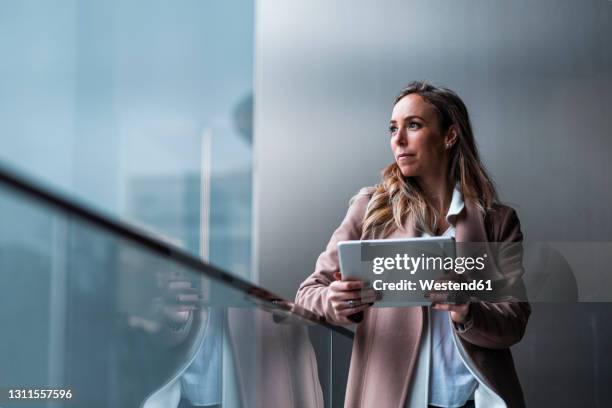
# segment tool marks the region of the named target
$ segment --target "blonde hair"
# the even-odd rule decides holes
[[[394,105],[405,96],[412,94],[418,94],[435,108],[437,112],[441,131],[446,132],[452,124],[457,127],[458,135],[456,143],[451,147],[448,172],[449,180],[453,186],[458,182],[465,202],[469,202],[485,214],[497,201],[497,194],[493,183],[479,157],[467,109],[460,97],[449,89],[435,86],[423,81],[414,81],[402,90],[395,100]],[[439,220],[434,207],[428,202],[422,189],[412,177],[404,177],[397,164],[394,162],[382,170],[382,181],[374,187],[362,189],[356,196],[366,194],[372,196],[367,206],[362,228],[362,239],[378,237],[383,238],[395,229],[403,226],[408,216],[413,215],[417,231],[426,232],[433,235],[438,226]]]

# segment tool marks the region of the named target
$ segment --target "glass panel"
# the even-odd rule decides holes
[[[249,277],[250,262],[251,154],[254,0],[226,0],[169,2],[160,0],[115,1],[62,0],[47,4],[32,0],[0,1],[0,15],[5,17],[0,25],[1,76],[0,92],[11,97],[0,98],[0,162],[58,189],[87,205],[147,228],[195,254],[200,254],[201,200],[203,182],[210,192],[207,207],[211,211],[209,223],[210,260],[244,277]],[[208,169],[209,178],[203,180],[202,169]]]
[[[332,406],[332,330],[309,319],[308,313],[259,289],[210,267],[204,272],[196,259],[179,251],[169,253],[114,234],[75,215],[44,206],[3,183],[0,188],[0,324],[3,329],[0,345],[0,407],[22,406],[37,407],[50,406],[39,390],[58,390],[52,406],[123,407],[176,407],[181,397],[205,406],[251,407],[256,406],[283,407]]]

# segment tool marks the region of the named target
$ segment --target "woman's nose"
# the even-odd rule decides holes
[[[394,136],[394,143],[398,145],[405,145],[407,142],[407,137],[406,133],[404,129],[398,129],[395,135]]]

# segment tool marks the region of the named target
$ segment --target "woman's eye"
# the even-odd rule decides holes
[[[390,126],[389,129],[390,134],[392,135],[396,133],[398,129],[396,126]]]
[[[417,129],[421,126],[420,125],[418,122],[411,122],[408,124],[408,128],[413,129]]]

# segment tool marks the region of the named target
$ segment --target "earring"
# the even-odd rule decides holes
[[[451,148],[452,147],[452,143],[448,143],[447,142],[446,147],[447,150]]]

